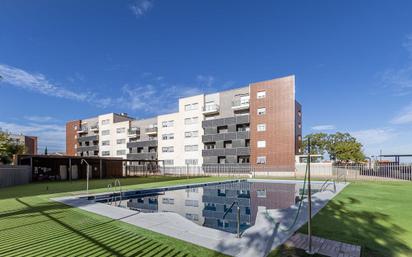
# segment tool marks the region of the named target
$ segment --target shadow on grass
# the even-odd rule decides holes
[[[386,257],[403,255],[408,256],[412,256],[412,250],[400,239],[400,235],[405,234],[405,229],[393,223],[390,216],[384,213],[376,211],[368,211],[360,209],[356,206],[363,203],[354,197],[349,197],[342,200],[333,200],[314,217],[312,228],[314,235],[329,239],[362,246],[362,256],[366,257],[377,257],[379,256]],[[299,230],[303,233],[307,233],[307,224]]]
[[[35,182],[25,185],[16,186],[4,188],[0,188],[0,200],[4,199],[13,198],[19,198],[31,196],[35,196],[48,194],[65,193],[77,191],[86,191],[86,180],[76,180],[74,181],[55,181],[39,182]],[[185,180],[187,177],[180,177],[150,176],[148,177],[142,177],[122,178],[120,179],[122,187],[126,186],[142,184],[147,183],[160,182],[181,180]],[[98,189],[102,189],[107,188],[108,184],[112,183],[116,179],[94,179],[89,181],[89,187],[91,190]]]
[[[2,229],[0,233],[8,233],[9,236],[14,232],[13,236],[5,238],[0,243],[0,256],[14,255],[19,256],[31,255],[36,256],[62,255],[83,256],[97,254],[95,255],[128,256],[189,256],[189,253],[178,249],[173,244],[145,236],[113,224],[117,220],[112,220],[98,221],[92,218],[88,218],[84,223],[80,222],[75,219],[81,217],[71,207],[58,203],[50,202],[38,204],[32,204],[28,201],[18,198],[14,200],[24,207],[17,210],[1,214],[0,218],[4,220],[10,219],[16,216],[25,217],[42,216],[43,220],[46,224],[27,223],[25,230],[23,225],[9,227],[7,232]]]

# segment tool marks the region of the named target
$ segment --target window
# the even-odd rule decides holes
[[[266,92],[264,91],[261,91],[257,92],[257,99],[260,99],[265,98],[266,94]]]
[[[185,132],[185,138],[191,138],[198,137],[198,131],[187,131],[189,132]]]
[[[198,160],[196,159],[186,159],[185,162],[186,165],[197,165],[198,164]]]
[[[162,136],[162,140],[170,140],[174,139],[174,134],[172,133],[168,133],[170,134],[163,134]]]
[[[185,111],[197,110],[199,105],[198,103],[191,103],[193,104],[189,104],[185,105]]]
[[[257,191],[256,189],[257,197],[260,198],[266,198],[266,189],[258,189]]]
[[[118,144],[125,144],[126,143],[126,139],[117,139],[116,142]]]
[[[258,156],[257,158],[257,162],[255,163],[260,164],[266,164],[266,156]]]
[[[266,146],[266,141],[264,140],[260,140],[262,141],[257,141],[257,147],[260,148],[265,148]]]
[[[240,124],[236,126],[236,131],[241,132],[245,132],[250,130],[250,129],[248,124]]]
[[[198,151],[198,145],[185,145],[185,152]]]
[[[110,135],[110,130],[103,130],[102,133],[103,137],[105,135]]]
[[[126,150],[117,150],[116,152],[117,156],[126,155]]]
[[[221,126],[217,127],[217,131],[219,134],[223,133],[227,133],[228,131],[228,126],[227,125],[225,126]]]
[[[162,152],[174,152],[174,147],[173,146],[170,146],[166,147],[162,147]]]
[[[185,200],[185,206],[189,206],[198,207],[198,200]]]
[[[162,127],[173,127],[174,125],[174,120],[169,120],[171,121],[163,121],[162,123]]]
[[[190,118],[185,118],[184,122],[186,126],[187,125],[196,124],[198,121],[198,117],[194,117]]]
[[[74,144],[74,148],[77,149],[77,144]]]
[[[173,205],[174,203],[174,198],[162,198],[162,203],[164,204],[168,204]]]
[[[77,130],[78,128],[78,126],[76,124],[74,127],[74,130]]]
[[[117,128],[116,131],[118,134],[123,133],[125,133],[126,129],[127,128]]]
[[[232,141],[224,141],[224,148],[232,148]]]
[[[266,108],[264,107],[260,108],[258,108],[257,111],[257,115],[265,115],[266,113]]]
[[[216,144],[214,143],[205,143],[204,146],[205,144],[205,149],[215,149]]]
[[[174,160],[172,159],[170,160],[164,160],[163,164],[164,162],[164,165],[174,165]]]
[[[225,164],[226,162],[226,157],[222,156],[219,156],[218,159],[218,163],[221,164]]]
[[[250,156],[238,156],[238,163],[250,163]]]
[[[101,154],[102,152],[102,156],[110,156],[110,151],[102,151]]]
[[[257,131],[260,132],[266,131],[266,124],[258,124],[257,127]]]
[[[102,120],[101,123],[103,125],[111,124],[110,123],[110,119],[104,119],[106,120]]]
[[[103,141],[102,142],[102,146],[109,146],[110,145],[110,141],[109,140],[105,140]]]

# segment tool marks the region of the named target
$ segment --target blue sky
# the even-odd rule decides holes
[[[0,10],[0,74],[3,78],[0,82],[0,127],[15,132],[21,132],[40,136],[40,150],[47,146],[52,151],[64,150],[64,125],[66,121],[111,112],[125,112],[139,118],[176,110],[178,97],[203,92],[212,92],[291,74],[296,74],[297,99],[303,104],[304,133],[341,131],[352,133],[362,141],[367,154],[377,154],[380,148],[385,153],[412,153],[412,26],[412,1],[164,1],[156,0],[118,1],[38,1],[2,0]]]

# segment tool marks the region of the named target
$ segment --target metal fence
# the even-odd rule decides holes
[[[18,185],[30,183],[32,178],[32,175],[30,166],[22,166],[4,165],[0,165],[0,188],[5,187]]]
[[[193,165],[179,166],[145,165],[136,165],[126,166],[126,176],[147,176],[154,175],[177,176],[189,177],[200,176],[214,176],[243,178],[248,177],[253,178],[266,177],[289,178],[303,179],[305,175],[306,167],[305,163],[296,164],[295,168],[278,166],[235,164],[236,165],[227,164],[209,165],[197,166]],[[355,181],[393,181],[397,180],[404,181],[412,181],[412,164],[378,164],[374,165],[362,164],[346,164],[318,163],[311,163],[311,176],[316,179],[325,180],[331,179],[340,181],[344,180]]]
[[[403,181],[412,181],[412,164],[395,164],[391,163],[389,164],[376,164],[372,165],[366,164],[350,164],[344,165],[344,164],[332,166],[332,173],[334,177],[339,177],[343,178],[347,180],[352,180],[359,181],[357,180],[374,181],[392,181],[396,180]]]

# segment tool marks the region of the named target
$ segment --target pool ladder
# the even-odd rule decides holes
[[[332,184],[333,184],[333,192],[336,193],[336,184],[335,180],[331,179],[327,179],[322,185],[320,189],[320,192],[326,191],[327,187]],[[329,182],[334,182],[332,183],[327,183]]]
[[[121,206],[122,198],[122,189],[121,184],[119,179],[117,179],[113,182],[115,183],[108,184],[107,189],[108,191],[112,193],[111,197],[108,198],[108,204],[112,205],[114,203],[115,206]],[[119,198],[119,202],[117,205],[117,201]],[[111,185],[113,184],[114,186]],[[116,190],[118,189],[119,191]],[[119,196],[116,195],[118,194]]]
[[[237,207],[237,238],[240,238],[241,237],[240,228],[240,209],[239,202],[235,201],[231,204],[231,205],[225,212],[222,219],[225,219],[226,216],[236,203]]]

